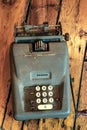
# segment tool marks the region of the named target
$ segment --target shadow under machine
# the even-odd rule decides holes
[[[36,26],[31,25],[15,26],[15,39],[14,43],[11,48],[11,67],[12,83],[13,101],[14,115],[15,119],[20,120],[38,119],[41,118],[63,118],[67,117],[70,112],[70,84],[69,69],[68,50],[66,41],[67,41],[69,37],[67,33],[64,35],[62,35],[62,30],[61,23],[57,23],[59,24],[54,26],[52,25],[48,25],[48,23],[43,23],[42,25]]]

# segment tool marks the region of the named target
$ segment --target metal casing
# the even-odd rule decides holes
[[[29,52],[29,44],[18,44],[16,43],[12,45],[11,52],[11,62],[12,84],[13,95],[14,115],[15,119],[20,120],[38,119],[41,118],[65,118],[70,112],[70,86],[69,69],[68,50],[67,45],[65,41],[61,41],[63,42],[49,42],[49,46],[50,48],[48,52]],[[63,100],[62,104],[62,108],[61,110],[49,111],[28,112],[25,112],[24,107],[24,87],[27,86],[41,85],[43,84],[45,85],[49,84],[56,85],[62,84],[60,83],[64,82]],[[45,73],[47,77],[37,77],[37,73],[41,74]]]

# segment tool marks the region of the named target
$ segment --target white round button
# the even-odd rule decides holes
[[[53,90],[53,86],[51,85],[49,85],[48,88],[48,90]]]
[[[39,97],[36,101],[38,104],[41,103],[41,99]]]
[[[36,97],[40,97],[41,96],[40,92],[37,92],[36,95]]]
[[[43,97],[46,97],[47,95],[46,91],[45,93],[44,91],[42,94]]]
[[[40,91],[40,86],[36,86],[36,91]]]
[[[54,99],[53,98],[49,98],[49,102],[52,103],[54,102]]]
[[[47,103],[47,98],[43,98],[43,103]]]
[[[42,90],[45,91],[46,90],[46,86],[42,86]]]
[[[49,96],[53,96],[53,92],[49,92],[48,94]]]

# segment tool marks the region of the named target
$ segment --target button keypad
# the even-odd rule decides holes
[[[41,110],[39,111],[43,110],[41,111],[46,110],[60,110],[62,107],[63,91],[63,85],[57,86],[59,85],[54,86],[50,85],[38,85],[34,86],[26,87],[24,89],[24,108],[26,112],[31,111],[37,111]]]
[[[38,105],[38,107],[41,111],[41,107],[43,110],[43,106],[45,111],[45,106],[47,106],[46,108],[47,111],[47,108],[50,109],[51,109],[51,107],[47,107],[50,106],[51,105],[53,109],[53,104],[54,100],[53,95],[53,86],[51,85],[47,85],[49,86],[42,85],[44,86],[37,86],[35,87],[36,93],[36,102]],[[45,104],[46,104],[47,105],[45,105]],[[48,105],[48,104],[49,104],[50,105]]]

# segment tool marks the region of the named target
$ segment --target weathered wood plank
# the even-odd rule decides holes
[[[38,130],[38,120],[29,120],[31,121],[26,121],[24,124],[23,130],[32,130],[30,129],[34,130]]]
[[[45,15],[45,10],[44,6],[46,5],[46,0],[41,1],[39,0],[40,1],[35,0],[37,1],[33,0],[31,2],[29,13],[28,19],[27,23],[30,24],[37,25],[43,23],[41,22],[45,20],[45,16],[44,13]]]
[[[10,86],[10,69],[9,56],[9,52],[10,44],[12,43],[14,36],[13,38],[14,28],[14,24],[18,22],[19,25],[22,22],[26,3],[27,0],[23,1],[20,0],[16,2],[13,6],[9,5],[4,5],[0,0],[0,50],[1,48],[0,55],[0,91],[1,89],[0,94],[0,125],[1,127],[2,123],[3,120],[5,124],[3,124],[4,129],[6,130],[10,129],[11,124],[8,124],[13,122],[12,127],[13,130],[15,126],[16,127],[18,128],[18,126],[15,121],[11,121],[13,120],[13,117],[8,116],[8,113],[12,104],[11,103],[10,101],[9,103],[5,119],[5,122],[4,119],[4,117],[7,100]]]
[[[81,39],[79,36],[79,32],[81,32],[81,30],[86,31],[87,29],[87,22],[85,18],[86,16],[86,10],[87,8],[86,1],[74,0],[72,0],[72,4],[71,5],[71,1],[68,1],[66,0],[63,5],[64,7],[62,8],[63,16],[61,13],[61,22],[62,20],[63,29],[64,31],[68,31],[70,34],[69,51],[70,57],[71,61],[70,59],[71,69],[70,68],[71,72],[71,76],[74,77],[73,89],[74,91],[75,103],[77,104],[78,93],[79,87],[80,77],[82,64],[84,52],[85,42],[86,37],[85,37]],[[87,120],[85,117],[85,121],[83,121],[84,130],[86,129],[86,124]],[[78,118],[80,123],[83,122],[80,119]],[[79,123],[77,123],[78,125],[76,126],[79,126]],[[79,129],[79,127],[75,128],[78,129]],[[82,129],[80,130],[83,130],[83,126]],[[68,28],[66,26],[67,24]],[[65,11],[64,9],[65,7]],[[67,17],[64,17],[65,16]]]
[[[56,19],[58,10],[59,1],[55,0],[56,1],[49,0],[49,2],[45,1],[47,0],[41,1],[40,0],[38,1],[32,0],[30,10],[29,18],[28,19],[28,23],[31,24],[35,25],[40,24],[41,24],[46,21],[47,21],[51,24],[55,24],[56,23]]]
[[[82,80],[82,84],[80,93],[80,97],[79,106],[78,110],[82,110],[87,109],[87,63],[84,63],[83,76]],[[82,130],[87,130],[87,116],[78,116],[76,122],[76,129],[78,129],[78,128]]]
[[[13,114],[12,101],[12,95],[10,95],[9,103],[8,104],[7,111],[5,115],[5,121],[4,119],[3,129],[8,130],[20,130],[22,126],[22,122],[21,121],[17,121],[13,119]]]
[[[68,45],[69,47],[70,63],[71,67],[70,68],[71,75],[74,79],[73,88],[75,100],[76,105],[77,103],[78,91],[79,87],[80,77],[82,64],[85,44],[85,40],[84,39],[80,39],[79,34],[80,30],[82,26],[81,25],[81,21],[80,6],[81,4],[79,0],[72,0],[72,4],[71,1],[65,0],[67,1],[63,1],[62,11],[61,14],[60,18],[62,22],[63,30],[65,32],[69,32],[70,36],[70,40]],[[69,122],[71,122],[69,116],[66,121],[66,123]],[[71,127],[72,125],[73,127],[74,119],[73,117],[72,119],[72,124]],[[72,111],[73,116],[74,117],[74,113]]]

